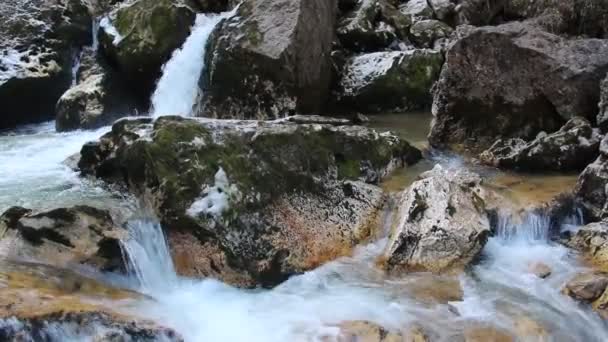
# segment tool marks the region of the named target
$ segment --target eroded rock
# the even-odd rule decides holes
[[[296,113],[308,114],[320,110],[327,100],[331,78],[331,47],[333,41],[337,7],[337,0],[292,1],[288,0],[253,0],[242,3],[234,17],[226,20],[217,27],[210,41],[205,58],[207,67],[201,78],[200,86],[204,94],[199,115],[204,116],[230,118],[255,118],[259,119],[276,118]]]
[[[436,272],[446,271],[450,269],[463,267],[476,257],[486,243],[490,230],[490,222],[485,210],[484,191],[481,187],[481,178],[477,175],[464,170],[456,171],[447,170],[438,165],[434,169],[421,175],[421,179],[415,182],[401,195],[396,223],[391,233],[385,254],[386,264],[389,269],[420,270]]]
[[[108,212],[90,207],[84,206],[77,206],[72,208],[62,208],[40,213],[34,213],[30,210],[17,207],[9,208],[0,218],[0,252],[5,257],[49,263],[58,266],[67,266],[84,264],[103,271],[124,271],[124,267],[119,239],[125,236],[126,231],[115,226]]]
[[[447,53],[446,62],[434,92],[433,114],[435,118],[429,139],[434,146],[464,144],[471,147],[488,148],[497,137],[531,139],[541,131],[550,132],[556,131],[571,117],[580,116],[590,119],[595,117],[599,100],[599,84],[608,69],[608,41],[595,39],[565,39],[543,31],[535,26],[522,22],[514,22],[498,26],[470,29],[450,47]]]
[[[275,285],[291,274],[313,268],[336,257],[347,254],[354,245],[368,237],[374,228],[385,199],[383,192],[377,187],[367,183],[376,183],[397,166],[416,162],[421,157],[420,152],[392,134],[380,134],[364,127],[293,123],[288,120],[270,121],[234,121],[164,117],[152,124],[146,119],[118,121],[102,141],[84,146],[80,166],[83,171],[111,181],[126,181],[131,190],[149,199],[167,229],[189,233],[196,237],[204,247],[189,255],[186,248],[180,248],[181,264],[195,266],[199,260],[219,249],[223,256],[216,258],[252,280],[250,284]]]
[[[548,134],[540,133],[534,140],[527,142],[522,139],[500,139],[480,155],[480,160],[485,163],[496,167],[535,171],[544,171],[548,170],[565,171],[580,170],[584,168],[598,156],[600,142],[602,137],[598,129],[592,127],[589,121],[583,118],[578,117],[570,120],[556,132]]]
[[[340,82],[336,100],[342,109],[361,110],[372,112],[392,110],[411,110],[423,108],[429,105],[431,100],[430,89],[437,78],[442,67],[443,57],[441,52],[425,49],[418,50],[371,53],[353,57],[347,62]]]

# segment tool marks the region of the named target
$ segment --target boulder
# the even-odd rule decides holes
[[[337,30],[337,35],[342,46],[352,51],[375,51],[383,49],[387,47],[396,39],[396,35],[382,22],[378,23],[377,20],[380,14],[380,5],[378,0],[364,0],[359,2],[355,8],[344,16],[339,22]]]
[[[481,187],[481,177],[465,170],[453,171],[447,170],[438,165],[434,169],[425,173],[406,190],[402,194],[399,200],[397,218],[391,233],[384,256],[388,270],[422,271],[441,272],[465,266],[479,254],[484,246],[490,233],[490,224],[484,200],[484,191]]]
[[[429,139],[433,146],[445,146],[463,144],[481,149],[488,148],[497,138],[513,138],[532,139],[541,131],[550,132],[557,131],[570,117],[579,116],[591,119],[597,114],[597,104],[599,100],[599,83],[608,70],[608,40],[590,39],[565,39],[543,31],[536,27],[522,22],[515,22],[493,27],[485,27],[470,29],[451,45],[447,53],[445,65],[434,90],[433,115],[434,119]]]
[[[138,101],[122,76],[100,58],[94,49],[85,49],[81,56],[81,64],[78,74],[77,83],[62,95],[56,106],[56,128],[58,132],[79,129],[92,129],[111,124],[115,120],[121,117],[137,114]]]
[[[583,253],[584,256],[594,264],[601,267],[608,265],[608,222],[603,221],[588,224],[580,228],[569,237],[565,242],[570,247]]]
[[[148,100],[160,75],[162,65],[168,60],[175,49],[180,47],[189,35],[191,27],[195,20],[195,12],[181,0],[135,0],[117,7],[100,21],[99,41],[102,52],[130,81],[131,89],[135,89],[142,101]]]
[[[566,284],[562,290],[563,293],[584,304],[590,304],[604,319],[608,318],[608,276],[606,273],[598,272],[585,272],[577,275]]]
[[[607,77],[602,81],[600,91],[600,95],[599,112],[597,118],[597,123],[604,133],[608,131],[608,74]]]
[[[592,127],[587,119],[576,117],[567,122],[559,131],[550,134],[540,133],[537,138],[529,142],[519,138],[498,140],[487,150],[480,155],[480,160],[484,163],[495,167],[544,172],[548,170],[563,171],[580,171],[598,157],[600,141],[602,137],[598,129]]]
[[[381,134],[364,127],[327,124],[298,124],[288,120],[268,121],[254,121],[191,119],[164,116],[152,124],[151,119],[121,120],[98,142],[83,146],[79,165],[84,174],[91,174],[111,182],[124,182],[133,192],[144,196],[153,206],[168,233],[173,253],[180,272],[200,276],[209,275],[202,265],[211,265],[224,281],[246,286],[274,286],[294,273],[311,269],[326,261],[348,253],[359,242],[370,236],[383,207],[385,196],[379,188],[369,183],[376,183],[398,166],[415,163],[422,154],[406,142],[388,133]],[[239,280],[231,277],[236,273],[240,274]],[[218,260],[209,264],[205,259]],[[222,264],[230,269],[221,270]]]
[[[91,18],[85,6],[78,0],[32,0],[28,1],[14,0],[3,0],[0,4],[0,100],[3,109],[0,115],[0,130],[20,124],[49,120],[53,117],[55,103],[71,83],[71,69],[74,55],[80,47],[91,42]]]
[[[220,23],[211,37],[205,58],[207,66],[201,77],[200,86],[204,95],[200,104],[199,116],[267,119],[280,117],[296,112],[304,114],[319,111],[327,100],[331,79],[331,53],[337,9],[337,0],[292,1],[288,0],[253,0],[242,3],[235,16]]]
[[[125,236],[126,231],[115,226],[107,211],[85,206],[78,206],[71,208],[62,208],[40,213],[34,213],[30,210],[18,207],[9,208],[0,218],[0,253],[5,257],[49,263],[56,266],[87,265],[103,271],[124,271],[125,267],[123,263],[120,242],[120,238]]]
[[[595,161],[587,166],[579,176],[574,191],[575,197],[577,201],[583,208],[587,221],[591,222],[599,220],[606,216],[608,208],[605,203],[608,197],[608,137],[605,136],[600,143],[600,155]]]
[[[453,30],[450,26],[440,21],[430,19],[432,20],[421,20],[412,25],[410,29],[410,38],[417,46],[425,48],[433,48],[436,41],[440,39],[447,39],[452,34]]]
[[[399,6],[399,11],[406,16],[409,17],[412,22],[419,21],[417,20],[432,19],[433,17],[433,10],[427,1],[428,0],[410,0],[405,3]]]
[[[471,25],[482,26],[491,24],[498,15],[503,12],[506,4],[509,0],[459,0],[458,4],[455,8],[456,15],[455,16],[456,25]]]
[[[440,52],[427,49],[405,51],[379,52],[352,57],[346,63],[336,96],[336,101],[340,108],[348,110],[374,112],[393,110],[401,111],[419,109],[429,105],[431,101],[430,89],[440,73],[443,61],[443,57]]]
[[[428,0],[429,4],[433,10],[437,19],[444,21],[449,21],[454,14],[455,4],[450,0]]]

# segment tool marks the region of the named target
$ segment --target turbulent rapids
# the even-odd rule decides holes
[[[0,113],[0,341],[100,341],[189,342],[228,341],[411,342],[608,341],[608,97],[608,39],[608,6],[594,0],[569,0],[563,8],[548,2],[441,0],[368,1],[308,0],[183,1],[179,0],[70,1],[8,0],[0,7],[0,95],[8,114]]]

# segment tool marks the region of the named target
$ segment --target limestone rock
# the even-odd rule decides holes
[[[56,131],[66,131],[78,129],[92,129],[111,124],[115,120],[121,117],[133,115],[137,112],[137,108],[141,107],[136,99],[136,95],[130,90],[122,76],[100,58],[94,50],[85,49],[81,58],[81,65],[78,75],[78,82],[61,96],[56,106]]]
[[[432,48],[437,40],[442,39],[447,39],[453,31],[451,27],[441,21],[435,20],[421,20],[412,25],[410,29],[410,37],[413,42],[417,44],[417,46],[425,48]]]
[[[444,21],[449,20],[454,13],[455,8],[455,4],[450,0],[428,0],[428,2],[435,14],[438,19]]]
[[[456,13],[456,23],[459,25],[472,25],[481,26],[490,24],[504,10],[506,3],[510,0],[460,0],[455,9]]]
[[[399,8],[400,12],[409,17],[413,23],[414,22],[419,20],[432,19],[433,17],[433,10],[427,1],[428,0],[410,0],[403,4]]]
[[[292,274],[310,269],[336,257],[349,253],[352,247],[370,235],[386,198],[380,188],[367,183],[376,183],[400,165],[415,163],[421,156],[420,152],[392,134],[382,134],[360,126],[341,126],[314,124],[297,124],[287,120],[269,121],[235,121],[166,117],[158,120],[152,125],[149,119],[118,121],[110,132],[98,142],[84,146],[79,166],[83,172],[111,181],[125,181],[133,192],[144,195],[155,207],[156,213],[169,231],[180,231],[194,236],[204,248],[193,250],[190,258],[188,249],[180,248],[182,264],[193,265],[198,258],[219,251],[216,260],[225,260],[232,270],[239,270],[243,277],[237,280],[240,286],[243,278],[251,278],[249,285],[274,286]]]
[[[340,83],[336,101],[343,108],[359,111],[377,112],[391,110],[410,110],[423,108],[431,102],[430,89],[437,78],[443,62],[443,57],[440,52],[426,49],[394,52],[377,52],[353,57],[346,63]]]
[[[20,124],[49,120],[53,117],[55,103],[71,83],[71,68],[74,55],[81,46],[90,43],[91,31],[91,18],[85,6],[78,0],[3,0],[0,4],[0,101],[2,105],[2,112],[0,116],[0,129],[10,128]]]
[[[543,31],[536,27],[520,21],[493,27],[485,27],[472,29],[450,46],[440,78],[434,90],[433,114],[435,118],[429,139],[433,146],[461,144],[484,149],[490,146],[497,138],[512,138],[533,139],[540,131],[551,132],[556,131],[571,117],[580,116],[590,119],[595,117],[599,100],[599,84],[608,69],[608,41],[595,39],[565,39]]]
[[[482,153],[480,157],[481,161],[489,165],[502,168],[508,168],[532,171],[543,171],[550,170],[563,171],[580,170],[584,168],[598,156],[601,137],[599,130],[592,127],[590,122],[583,118],[577,117],[568,121],[559,131],[550,134],[542,133],[535,139],[529,142],[517,138],[513,139],[498,140],[487,150]]]
[[[584,273],[577,276],[566,284],[563,290],[565,294],[581,302],[590,303],[600,298],[608,285],[608,276],[600,273]]]
[[[574,234],[567,239],[566,244],[570,247],[582,252],[584,256],[590,260],[594,264],[600,266],[604,266],[608,265],[608,223],[604,222],[595,222],[586,225],[577,230]]]
[[[401,196],[396,224],[393,228],[384,256],[389,269],[421,270],[436,272],[440,272],[455,268],[463,267],[476,257],[486,243],[490,230],[489,218],[485,210],[484,191],[480,186],[481,180],[478,175],[462,170],[456,172],[447,170],[438,165],[433,170],[421,175],[421,179],[413,183]]]
[[[589,164],[579,176],[574,190],[575,198],[584,209],[586,218],[591,222],[601,220],[608,213],[606,205],[606,201],[608,197],[608,138],[604,137],[600,144],[600,155],[593,163]]]
[[[607,77],[603,80],[601,84],[599,109],[599,113],[597,117],[597,123],[604,132],[608,131],[608,74]]]
[[[64,266],[84,264],[91,266],[103,271],[125,271],[119,239],[125,236],[126,231],[115,226],[108,212],[90,207],[84,206],[77,206],[72,208],[62,208],[40,213],[33,213],[27,209],[16,207],[8,209],[0,218],[0,253],[5,257],[49,263],[58,266]]]
[[[320,110],[327,100],[331,79],[331,52],[337,7],[337,0],[292,1],[288,0],[253,0],[242,3],[235,16],[225,21],[218,26],[210,40],[205,59],[207,68],[203,72],[200,83],[204,96],[200,105],[200,116],[231,118],[255,118],[259,119],[276,118],[296,113],[307,114]]]
[[[104,54],[130,80],[131,88],[137,90],[138,96],[142,99],[148,99],[161,72],[161,67],[170,57],[174,50],[182,45],[190,33],[190,29],[195,20],[195,14],[193,10],[180,0],[135,0],[119,6],[101,20],[99,37],[101,50]]]

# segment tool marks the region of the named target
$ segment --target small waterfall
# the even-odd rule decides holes
[[[93,19],[92,24],[92,47],[93,51],[97,51],[99,47],[99,39],[98,34],[99,36],[100,23],[101,19],[102,18],[98,17]]]
[[[148,218],[133,220],[128,223],[129,238],[122,242],[123,252],[128,268],[128,273],[136,277],[142,290],[148,293],[155,293],[173,288],[176,284],[177,278],[169,250],[161,225],[157,220]]]
[[[71,72],[72,80],[71,87],[77,86],[78,82],[78,74],[81,65],[82,51],[76,51],[75,53],[74,51],[72,66]]]
[[[198,14],[191,34],[180,49],[176,50],[171,59],[163,66],[163,74],[152,97],[152,116],[157,117],[161,115],[176,115],[191,116],[199,93],[198,81],[204,68],[204,59],[207,42],[214,29],[222,19],[231,17],[237,11],[234,10],[220,14]]]

